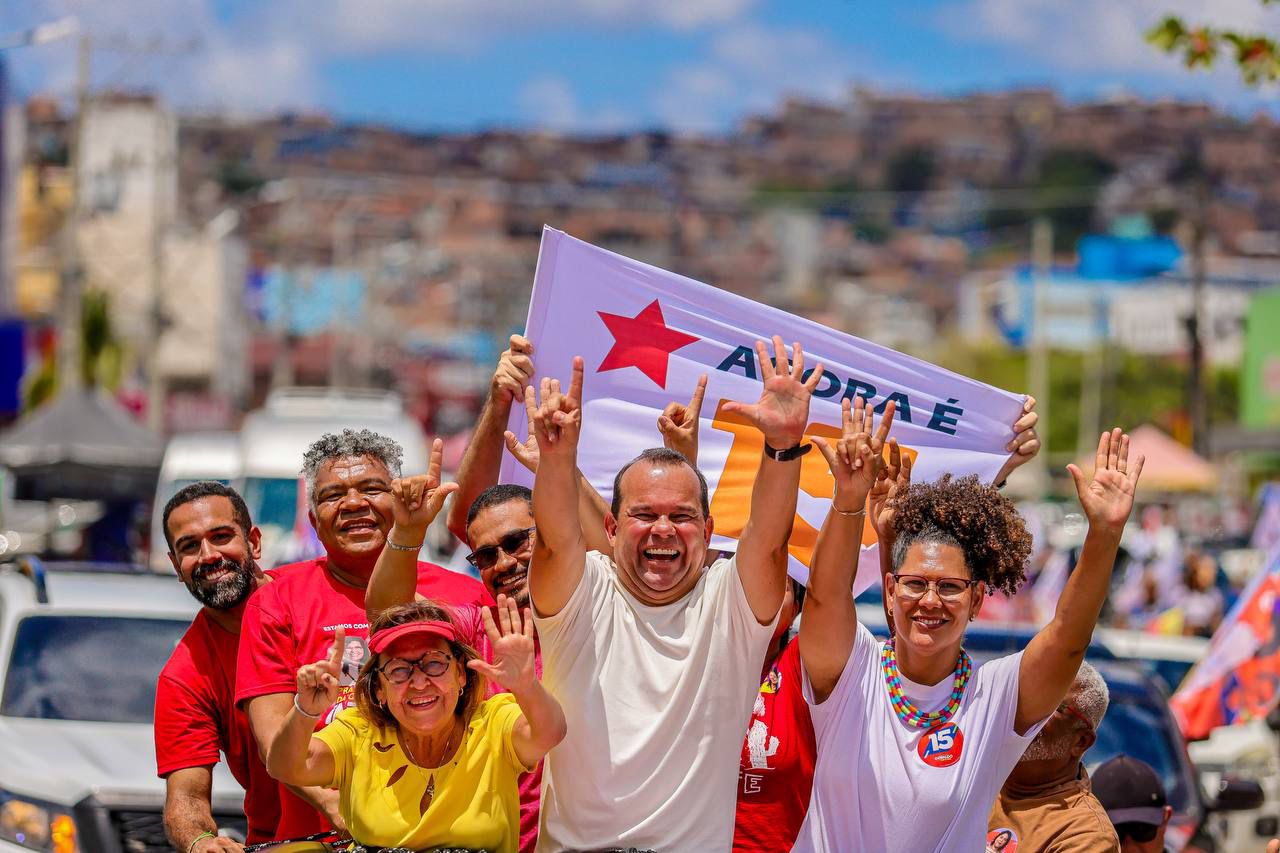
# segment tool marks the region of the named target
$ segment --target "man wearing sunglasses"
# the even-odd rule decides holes
[[[1066,853],[1070,851],[1117,852],[1122,848],[1105,810],[1093,792],[1081,759],[1096,740],[1096,732],[1109,703],[1109,693],[1104,679],[1087,661],[1081,665],[1071,689],[1009,775],[993,807],[989,821],[988,846],[1004,835],[1010,848],[1015,840],[1020,850]]]

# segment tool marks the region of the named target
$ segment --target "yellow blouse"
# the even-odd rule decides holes
[[[512,743],[512,731],[522,713],[511,694],[498,694],[483,702],[468,725],[465,736],[453,759],[440,768],[422,768],[410,762],[394,730],[378,728],[353,707],[341,711],[331,724],[316,734],[333,752],[336,773],[328,786],[340,792],[339,809],[354,839],[367,846],[402,847],[418,850],[449,846],[517,853],[519,845],[519,797],[517,777],[532,768],[522,766]]]

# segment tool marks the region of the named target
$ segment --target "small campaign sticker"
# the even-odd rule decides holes
[[[956,763],[960,758],[964,741],[963,733],[953,721],[937,725],[922,735],[917,748],[919,756],[927,765],[935,767],[945,767]]]

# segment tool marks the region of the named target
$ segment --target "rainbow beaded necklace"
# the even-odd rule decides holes
[[[926,713],[917,708],[904,694],[897,664],[894,642],[891,638],[882,648],[881,659],[882,670],[892,706],[901,721],[910,726],[926,729],[948,721],[958,709],[972,669],[971,659],[962,648],[957,661],[952,692],[945,706],[940,710]]]

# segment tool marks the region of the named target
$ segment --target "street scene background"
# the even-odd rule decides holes
[[[543,226],[1036,399],[1042,450],[1007,483],[1036,536],[1029,583],[1017,596],[992,598],[980,616],[997,638],[1046,623],[1083,542],[1084,527],[1064,465],[1091,457],[1100,429],[1120,423],[1148,461],[1097,642],[1142,664],[1141,700],[1116,705],[1099,749],[1139,748],[1181,791],[1182,845],[1257,851],[1280,827],[1280,752],[1273,728],[1280,666],[1207,682],[1230,729],[1178,731],[1168,704],[1220,627],[1280,564],[1280,111],[1275,100],[1280,16],[1263,1],[1005,2],[994,0],[885,4],[830,0],[791,10],[762,0],[567,0],[544,4],[374,2],[36,2],[0,9],[0,564],[0,658],[15,648],[4,602],[70,562],[112,575],[173,576],[155,514],[180,486],[216,478],[239,488],[264,534],[264,567],[318,554],[299,478],[302,450],[325,430],[367,425],[402,441],[409,473],[424,470],[429,440],[445,439],[444,470],[455,471],[509,335],[523,332]],[[121,660],[119,707],[87,721],[149,722],[147,702],[125,694],[155,675]],[[1214,792],[1224,775],[1258,781],[1267,797],[1261,809],[1214,812]],[[465,570],[462,548],[439,522],[427,540],[430,559]],[[14,814],[0,739],[0,839],[14,840]],[[76,804],[82,792],[36,797],[40,808]],[[167,607],[195,609],[177,582]],[[1263,656],[1277,628],[1264,623],[1255,648]],[[138,594],[123,580],[100,596]],[[156,788],[144,762],[129,772]]]

